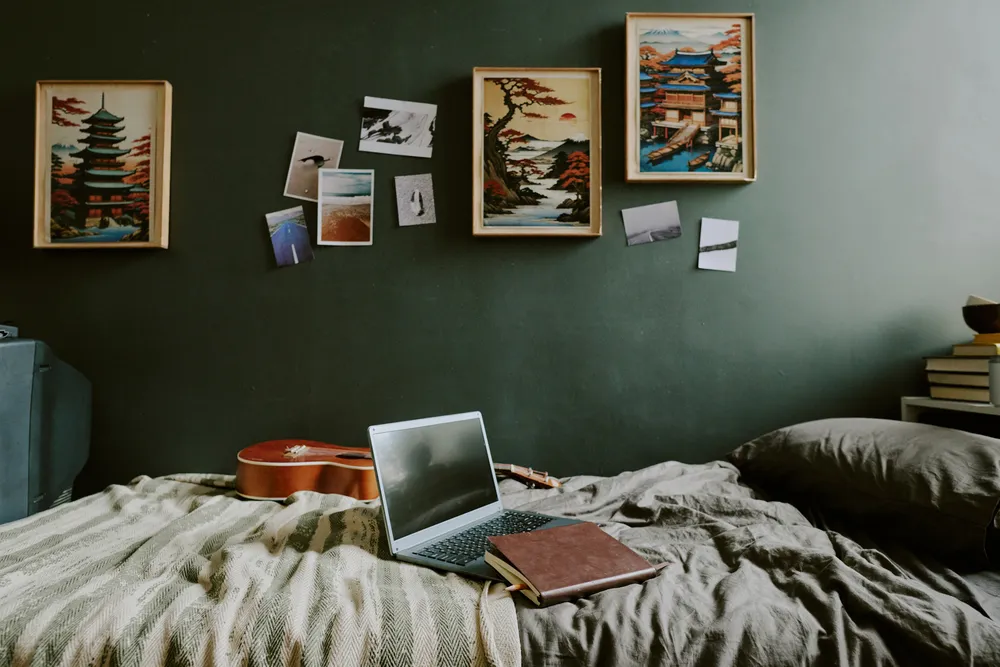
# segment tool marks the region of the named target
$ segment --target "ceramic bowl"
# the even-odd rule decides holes
[[[983,304],[981,305],[974,305],[964,306],[962,310],[965,323],[978,334],[1000,333],[1000,304]]]

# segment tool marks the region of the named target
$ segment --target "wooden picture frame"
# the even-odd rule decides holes
[[[601,135],[601,68],[474,68],[473,76],[473,235],[480,236],[600,237],[602,228],[601,202],[602,164]]]
[[[626,180],[630,182],[701,182],[746,183],[757,179],[755,68],[755,22],[753,13],[628,13],[626,19]]]
[[[167,248],[168,239],[172,88],[168,81],[90,81],[54,80],[36,82],[36,97],[34,247],[86,249],[107,248]]]

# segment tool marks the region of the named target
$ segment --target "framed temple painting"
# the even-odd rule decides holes
[[[167,248],[168,232],[172,88],[167,81],[41,81],[36,84],[35,197],[34,248]]]
[[[629,13],[626,18],[626,180],[633,182],[751,182],[757,178],[755,104],[755,27],[753,14],[701,14]]]
[[[597,68],[552,69],[532,68],[524,69],[476,68],[473,74],[473,234],[479,236],[555,236],[596,237],[601,235],[601,71]]]

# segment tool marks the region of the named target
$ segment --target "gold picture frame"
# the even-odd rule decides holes
[[[601,68],[474,68],[473,79],[473,235],[482,236],[600,237],[602,228]]]
[[[172,86],[163,80],[111,81],[45,80],[36,83],[34,248],[111,249],[168,247]]]
[[[701,182],[746,183],[757,179],[757,157],[755,75],[755,22],[753,13],[628,13],[626,17],[626,180],[630,182]]]

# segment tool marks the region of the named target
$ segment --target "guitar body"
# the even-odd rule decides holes
[[[245,498],[259,500],[283,500],[293,493],[304,490],[345,495],[362,500],[378,498],[377,484],[370,452],[367,448],[351,448],[313,441],[299,440],[274,440],[253,445],[239,451],[236,481],[237,492]]]

